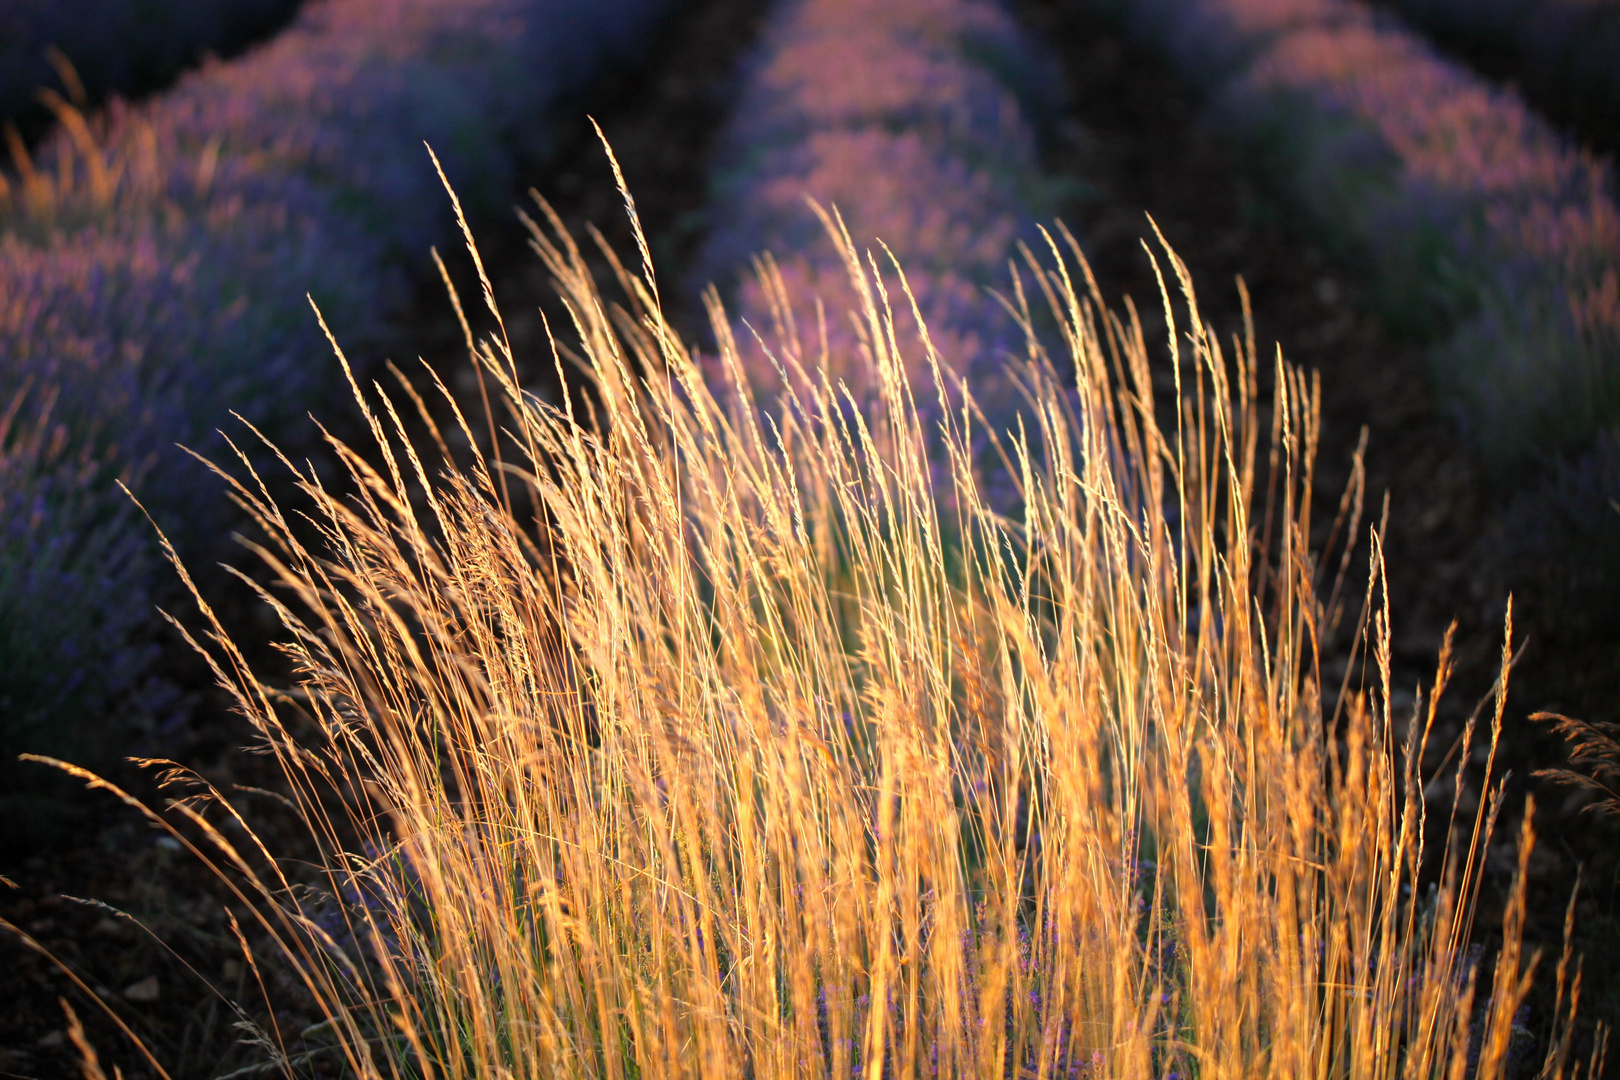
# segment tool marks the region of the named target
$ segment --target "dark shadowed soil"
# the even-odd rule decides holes
[[[1427,767],[1436,770],[1496,675],[1508,582],[1519,579],[1503,554],[1502,493],[1493,491],[1427,388],[1422,353],[1384,332],[1353,269],[1336,263],[1309,241],[1309,230],[1243,170],[1242,161],[1198,124],[1196,107],[1157,60],[1069,0],[1017,0],[1016,9],[1059,56],[1070,80],[1070,107],[1044,131],[1047,167],[1087,185],[1062,211],[1092,259],[1106,297],[1134,296],[1152,341],[1163,327],[1152,270],[1140,245],[1149,212],[1195,275],[1206,316],[1226,335],[1241,328],[1234,278],[1242,274],[1252,294],[1260,341],[1280,343],[1285,358],[1322,375],[1322,447],[1317,502],[1331,517],[1364,427],[1369,511],[1375,523],[1387,492],[1389,592],[1394,621],[1396,698],[1428,683],[1446,626],[1456,620],[1458,672]],[[84,802],[87,825],[69,842],[3,869],[17,887],[0,886],[0,915],[38,939],[118,1012],[177,1077],[213,1078],[264,1060],[219,997],[248,1002],[246,1019],[283,1036],[291,1054],[307,1048],[297,1034],[318,1017],[271,967],[264,972],[282,1012],[268,1017],[228,927],[226,897],[194,859],[103,793]],[[1583,1012],[1620,1019],[1620,837],[1567,789],[1529,777],[1534,769],[1563,762],[1562,746],[1526,717],[1541,708],[1613,720],[1620,678],[1616,643],[1566,633],[1561,612],[1533,594],[1516,599],[1514,644],[1525,648],[1512,682],[1498,771],[1512,769],[1479,937],[1488,944],[1508,884],[1524,793],[1535,792],[1540,845],[1531,863],[1531,937],[1556,959],[1566,903],[1578,869],[1583,875],[1577,944],[1589,954]],[[756,31],[767,0],[696,0],[658,39],[651,62],[590,87],[570,108],[600,121],[633,190],[668,297],[676,292],[699,240],[708,153],[734,95],[735,65]],[[11,940],[0,940],[0,1078],[78,1076],[57,997],[66,998],[83,1018],[109,1072],[116,1062],[130,1078],[156,1075],[67,976]],[[606,159],[584,119],[560,127],[545,158],[524,171],[575,231],[594,223],[619,253],[634,250]],[[476,226],[519,356],[537,359],[522,377],[554,394],[539,312],[549,289],[515,222],[496,220]],[[222,787],[276,788],[270,764],[234,750],[249,739],[194,673],[195,721],[169,751]],[[470,402],[478,400],[459,330],[436,278],[425,276],[398,339],[446,372]],[[271,795],[237,792],[231,797],[278,851],[303,851],[289,814]],[[478,291],[464,252],[444,254],[478,325]],[[98,898],[139,916],[173,951],[103,908],[77,903],[70,896]],[[242,603],[231,618],[261,637],[271,630]],[[1548,996],[1538,990],[1529,1025],[1541,1034],[1549,1017]],[[353,438],[342,402],[316,410]],[[121,779],[150,797],[151,777],[130,769]],[[1345,670],[1341,644],[1325,665],[1335,676]],[[695,311],[675,315],[695,335]],[[1365,539],[1350,578],[1365,571]]]

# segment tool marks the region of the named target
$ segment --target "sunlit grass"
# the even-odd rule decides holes
[[[1026,327],[1056,326],[1008,365],[1027,398],[1021,427],[991,434],[927,342],[899,335],[890,310],[908,303],[902,274],[838,236],[861,307],[825,317],[852,320],[878,406],[863,415],[825,375],[832,359],[792,338],[739,341],[711,298],[719,355],[700,361],[665,323],[650,266],[620,275],[623,306],[610,305],[555,219],[533,234],[572,320],[556,330],[558,370],[588,385],[589,418],[526,394],[501,337],[472,346],[505,416],[499,461],[467,430],[460,462],[413,392],[353,386],[377,444],[365,453],[333,441],[353,490],[302,473],[303,504],[278,507],[250,472],[235,491],[257,520],[296,686],[262,682],[205,604],[205,642],[220,677],[276,758],[322,852],[329,900],[293,888],[267,854],[222,829],[229,807],[186,806],[215,861],[330,1020],[327,1057],[360,1076],[487,1077],[1503,1077],[1534,958],[1521,955],[1527,830],[1500,955],[1480,969],[1466,952],[1495,798],[1452,832],[1457,847],[1426,855],[1419,763],[1449,663],[1409,716],[1393,714],[1377,538],[1364,603],[1337,603],[1339,561],[1319,566],[1310,530],[1317,401],[1313,381],[1241,339],[1224,345],[1201,322],[1184,266],[1162,252],[1177,399],[1160,400],[1136,313],[1109,314],[1067,232],[1018,267],[1007,306]],[[1354,636],[1367,685],[1322,686],[1318,650],[1329,633]],[[756,400],[746,355],[769,348],[787,380],[777,401]],[[1018,497],[991,500],[977,466],[998,438]],[[1567,1016],[1558,1017],[1544,1075],[1566,1075]],[[1554,971],[1565,1007],[1578,996],[1579,973],[1568,958]],[[905,383],[920,356],[935,384]],[[1506,663],[1488,736],[1494,753]],[[1446,868],[1432,888],[1419,865]]]

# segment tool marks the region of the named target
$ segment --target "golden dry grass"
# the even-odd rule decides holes
[[[330,1051],[357,1076],[492,1077],[1425,1077],[1504,1076],[1534,959],[1520,954],[1524,892],[1514,892],[1495,965],[1470,965],[1465,950],[1494,801],[1459,826],[1438,887],[1419,886],[1425,820],[1417,764],[1447,677],[1447,659],[1411,717],[1390,714],[1389,620],[1375,579],[1349,608],[1367,685],[1322,686],[1317,651],[1339,609],[1310,537],[1316,389],[1278,359],[1270,412],[1256,404],[1263,364],[1252,340],[1221,344],[1202,323],[1184,267],[1165,249],[1178,405],[1156,397],[1138,320],[1109,314],[1066,232],[1019,268],[1009,305],[1030,328],[1028,353],[1009,368],[1028,396],[1024,427],[998,436],[1019,495],[993,506],[977,466],[986,437],[967,392],[936,364],[936,386],[905,386],[903,356],[929,354],[928,341],[897,339],[890,305],[907,303],[899,269],[862,255],[835,229],[863,304],[855,319],[882,406],[862,416],[823,375],[827,359],[787,334],[765,335],[791,386],[777,401],[755,401],[739,342],[713,299],[720,357],[703,366],[664,322],[650,266],[619,273],[625,303],[610,307],[557,222],[533,232],[574,324],[557,330],[558,364],[590,383],[591,421],[523,393],[502,339],[470,343],[504,413],[504,453],[457,463],[437,429],[413,446],[401,410],[429,414],[415,394],[354,387],[377,445],[366,454],[334,442],[355,486],[342,497],[303,473],[309,532],[248,473],[236,491],[258,520],[298,685],[287,692],[262,683],[205,604],[209,656],[284,771],[322,850],[331,901],[292,888],[266,853],[232,840],[205,805],[189,810],[216,850],[199,849],[248,900],[329,1018]],[[1543,1075],[1566,1076],[1567,1017],[1558,1018]],[[1579,972],[1567,956],[1554,972],[1565,1007],[1578,998]],[[926,428],[912,395],[935,396],[946,420]]]

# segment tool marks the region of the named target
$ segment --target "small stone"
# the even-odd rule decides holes
[[[159,998],[160,992],[159,982],[157,976],[149,976],[123,989],[123,997],[127,1000],[141,1004],[148,1004],[156,1002]]]

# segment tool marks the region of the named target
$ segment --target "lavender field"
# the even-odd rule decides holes
[[[0,4],[0,103],[10,152],[0,176],[0,930],[0,1074],[31,1077],[468,1076],[1601,1077],[1620,1004],[1620,619],[1620,191],[1606,141],[1620,41],[1606,4],[1319,0],[387,0]]]
[[[70,123],[18,166],[0,239],[6,295],[0,394],[13,411],[5,467],[6,540],[0,551],[0,606],[8,612],[3,683],[7,725],[26,746],[98,755],[122,750],[104,722],[121,713],[124,726],[164,724],[173,688],[151,685],[154,656],[145,642],[157,595],[173,577],[123,484],[188,558],[212,558],[230,527],[223,491],[175,445],[212,456],[226,447],[216,433],[236,416],[276,437],[341,385],[309,303],[331,310],[334,330],[349,341],[380,345],[405,295],[407,267],[453,227],[423,142],[445,147],[452,180],[474,208],[500,205],[524,138],[544,138],[527,117],[590,75],[594,60],[631,47],[657,15],[657,4],[629,2],[588,17],[566,5],[401,3],[331,3],[312,7],[276,41],[234,63],[207,68],[158,99]]]

